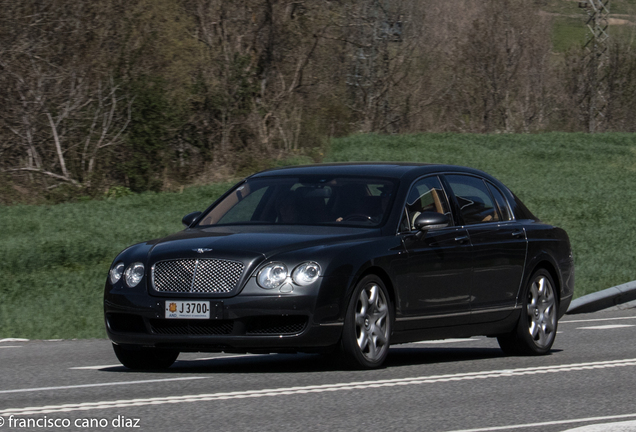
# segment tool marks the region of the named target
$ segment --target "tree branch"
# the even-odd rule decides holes
[[[26,167],[21,168],[17,168],[2,170],[2,172],[10,172],[25,171],[39,173],[45,175],[64,181],[69,182],[75,186],[80,187],[82,186],[76,180],[57,174],[44,170],[36,168]]]

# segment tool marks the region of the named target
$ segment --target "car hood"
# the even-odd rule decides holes
[[[154,241],[149,252],[149,262],[155,262],[166,259],[185,258],[191,257],[232,259],[247,262],[261,261],[269,258],[277,254],[312,247],[347,242],[358,239],[365,239],[379,234],[379,230],[339,227],[287,226],[242,226],[238,227],[221,227],[188,229],[161,239]]]

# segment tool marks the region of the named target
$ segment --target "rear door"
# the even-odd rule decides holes
[[[503,195],[494,184],[477,176],[453,174],[445,176],[457,203],[463,224],[467,231],[472,244],[472,262],[473,268],[471,294],[471,323],[494,321],[505,318],[514,308],[523,273],[527,248],[526,234],[523,226],[514,220],[508,204]]]

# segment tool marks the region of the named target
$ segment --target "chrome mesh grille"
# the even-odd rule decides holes
[[[244,267],[243,263],[234,261],[215,259],[183,259],[179,260],[170,260],[157,262],[152,269],[152,282],[155,290],[161,292],[184,293],[229,293],[236,288]]]

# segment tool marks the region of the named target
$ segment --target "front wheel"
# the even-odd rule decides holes
[[[368,369],[380,367],[388,355],[389,348],[393,314],[388,292],[381,279],[374,275],[367,275],[357,285],[352,296],[347,310],[341,343],[341,350],[349,364],[355,367]]]
[[[558,322],[558,300],[556,295],[552,278],[549,272],[543,269],[539,269],[533,274],[525,288],[521,315],[514,331],[510,334],[498,337],[498,341],[501,348],[506,354],[515,355],[542,355],[549,352],[555,340]]]
[[[119,345],[113,344],[113,348],[116,355],[120,362],[127,368],[135,370],[150,370],[167,369],[175,362],[179,354],[178,351],[144,347],[134,348],[129,348]]]

